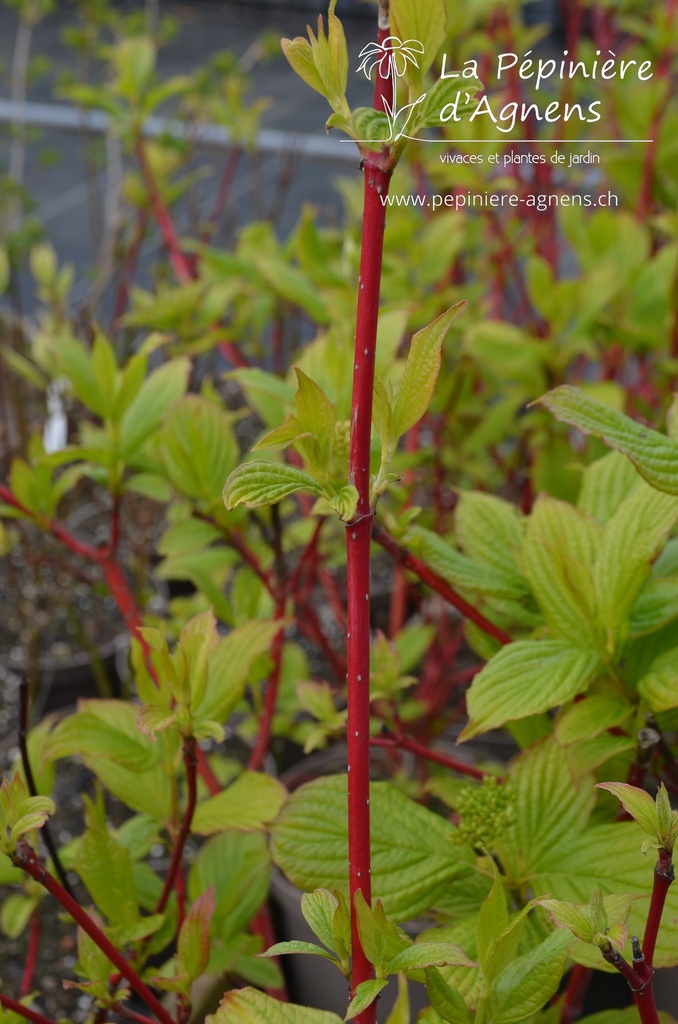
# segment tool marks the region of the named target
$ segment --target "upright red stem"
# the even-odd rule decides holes
[[[384,199],[390,184],[389,154],[387,150],[380,154],[369,153],[363,160],[364,199],[354,364],[348,482],[356,488],[358,497],[355,515],[346,525],[347,551],[347,650],[348,710],[347,733],[349,884],[351,907],[352,964],[351,991],[353,996],[358,985],[374,977],[373,969],[361,945],[354,902],[356,893],[360,890],[367,904],[371,903],[369,712],[370,703],[370,548],[373,513],[370,503],[370,450],[376,343],[385,223]],[[384,110],[384,96],[393,101],[393,83],[376,75],[374,108]],[[388,4],[382,0],[379,10],[379,42],[388,36]],[[376,1024],[376,1002],[356,1017],[357,1024]]]
[[[260,770],[269,746],[272,726],[277,702],[281,671],[281,663],[284,640],[284,629],[281,628],[273,639],[271,654],[273,666],[266,685],[266,691],[262,709],[259,720],[259,729],[256,742],[249,760],[248,768],[252,770]],[[277,601],[274,618],[277,622],[284,618],[285,610],[285,601],[284,596]]]
[[[37,907],[31,915],[29,930],[29,938],[23,974],[20,989],[20,999],[26,996],[31,992],[33,985],[33,980],[39,952],[40,938],[41,933],[39,915]]]

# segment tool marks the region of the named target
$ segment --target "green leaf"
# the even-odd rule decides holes
[[[358,923],[358,928],[360,939],[360,943],[367,958],[375,967],[378,974],[381,974],[387,946],[387,931],[384,921],[379,919],[375,913],[367,904],[360,889],[355,893],[354,902]]]
[[[202,700],[194,712],[195,721],[213,721],[224,723],[229,717],[244,693],[249,673],[256,659],[270,650],[274,638],[286,624],[285,620],[270,621],[254,619],[238,627],[219,640],[209,653],[208,666],[207,688]]]
[[[569,504],[544,495],[536,501],[528,521],[520,562],[522,569],[543,612],[546,622],[557,636],[570,640],[578,646],[588,642],[592,647],[596,642],[593,569],[599,542],[600,527]]]
[[[87,828],[80,842],[76,859],[76,868],[97,908],[105,915],[111,924],[125,927],[135,923],[140,916],[129,851],[108,829],[102,801],[91,802],[85,795]]]
[[[470,720],[458,739],[463,741],[516,719],[521,719],[567,702],[586,690],[600,669],[600,661],[595,653],[579,649],[561,641],[551,640],[528,640],[515,642],[500,649],[474,679],[467,695],[467,708]]]
[[[99,714],[83,709],[67,717],[57,724],[46,742],[44,755],[52,760],[76,754],[83,756],[106,757],[119,762],[129,769],[141,771],[152,766],[157,758],[152,746],[138,734],[134,736],[110,723],[106,722]],[[109,707],[114,702],[105,702]],[[129,708],[135,713],[136,709]]]
[[[592,942],[595,931],[587,908],[554,899],[545,898],[536,900],[536,904],[546,909],[552,921],[559,927],[568,929],[583,942]]]
[[[641,636],[658,630],[678,617],[678,574],[669,577],[652,579],[645,587],[639,596],[631,611],[630,630],[633,637]]]
[[[160,439],[160,448],[165,469],[174,487],[181,493],[194,500],[199,500],[210,506],[218,501],[224,481],[238,461],[239,451],[230,416],[211,401],[199,395],[186,395],[175,404],[167,416]]]
[[[204,843],[190,867],[187,886],[189,898],[195,900],[208,889],[214,888],[216,905],[212,921],[213,934],[226,942],[245,928],[267,898],[270,872],[270,861],[266,837],[262,832],[247,832],[227,831],[214,836]]]
[[[405,976],[401,974],[398,977],[398,994],[392,1009],[385,1023],[386,1024],[410,1024],[410,1011],[409,988],[407,980]]]
[[[607,630],[615,630],[628,619],[639,594],[650,575],[652,561],[664,543],[678,518],[678,498],[661,493],[641,481],[632,494],[621,504],[604,529],[594,569],[594,579],[598,620]]]
[[[621,413],[611,409],[589,397],[579,389],[564,385],[548,393],[539,400],[559,419],[586,433],[592,433],[600,437],[611,447],[619,451],[632,461],[639,472],[652,487],[672,495],[678,495],[678,442],[638,423]]]
[[[303,431],[310,433],[317,443],[317,461],[321,470],[326,470],[331,455],[334,442],[336,417],[335,408],[319,386],[298,367],[294,367],[299,386],[295,396],[298,421]]]
[[[387,783],[374,783],[371,788],[372,879],[374,891],[379,893],[386,913],[397,920],[407,920],[431,906],[452,879],[466,872],[472,855],[460,847],[451,847],[451,837],[455,835],[455,828],[442,818],[417,804]],[[291,881],[306,892],[326,885],[347,893],[347,866],[346,775],[324,777],[302,786],[293,793],[271,828],[274,860]]]
[[[426,971],[426,987],[431,1004],[442,1019],[450,1024],[468,1024],[469,1016],[465,1001],[455,988],[447,984],[437,969],[431,968]]]
[[[659,826],[655,802],[650,795],[643,790],[625,783],[610,782],[608,783],[597,783],[597,788],[607,790],[619,799],[627,813],[636,821],[645,832],[654,837],[658,836]]]
[[[633,465],[618,452],[612,451],[588,466],[582,474],[582,482],[577,504],[580,510],[603,525],[607,522],[620,505],[630,494],[639,482],[639,476]]]
[[[596,694],[585,698],[566,709],[557,719],[554,731],[557,741],[563,745],[578,743],[599,736],[607,730],[621,725],[632,712],[632,707],[626,699],[612,694]]]
[[[261,957],[275,957],[279,955],[294,954],[292,953],[317,955],[329,960],[339,967],[339,962],[335,956],[327,950],[313,943],[299,940],[291,940],[277,943],[272,946],[264,952],[258,955]]]
[[[678,648],[674,647],[655,658],[650,665],[648,670],[641,678],[638,684],[638,691],[640,695],[647,703],[653,712],[658,713],[678,707]]]
[[[454,305],[425,328],[418,332],[413,336],[394,410],[394,421],[398,436],[403,434],[418,422],[427,410],[433,395],[442,360],[442,345],[451,324],[466,309],[466,303],[462,301]]]
[[[301,908],[303,916],[311,929],[321,942],[331,950],[335,950],[334,920],[337,909],[339,905],[337,897],[327,889],[320,888],[310,893],[303,893],[301,901]]]
[[[580,833],[585,827],[596,799],[591,777],[585,778],[575,785],[563,749],[552,739],[548,739],[527,750],[512,765],[508,780],[512,788],[516,820],[502,835],[497,844],[497,850],[507,875],[507,885],[519,885],[531,878],[535,870],[551,866],[553,849],[560,850],[569,837]],[[533,893],[551,893],[561,898],[570,898],[554,885],[543,884],[537,885],[530,882]],[[585,894],[573,901],[580,902],[589,897],[597,883],[593,883]],[[597,865],[592,862],[591,871],[594,875]]]
[[[492,984],[485,1008],[484,1017],[488,1024],[518,1024],[529,1019],[542,1008],[556,991],[559,985],[567,958],[567,950],[572,938],[565,933],[556,931],[534,949],[519,957],[498,976]]]
[[[215,893],[213,888],[209,888],[194,901],[180,929],[177,948],[178,955],[191,980],[197,980],[205,971],[209,962],[210,948],[210,926],[216,905]]]
[[[455,513],[455,532],[460,547],[470,558],[488,565],[500,571],[518,574],[516,559],[522,545],[526,519],[517,507],[498,497],[478,491],[460,493]]]
[[[389,974],[433,967],[449,966],[477,967],[476,963],[470,959],[459,946],[453,943],[420,941],[402,951],[390,961],[387,968]]]
[[[18,893],[10,893],[3,900],[0,910],[0,929],[10,939],[14,940],[18,939],[28,925],[32,915],[39,902],[36,898],[30,898]]]
[[[219,1007],[215,1014],[206,1016],[205,1024],[341,1024],[341,1018],[333,1013],[308,1008],[289,1003],[281,1003],[257,989],[245,988],[228,991],[223,998]]]
[[[123,414],[120,426],[120,450],[123,458],[129,459],[157,429],[174,403],[180,399],[186,390],[190,369],[190,361],[186,358],[179,358],[167,362],[149,375],[132,401]]]
[[[407,81],[418,83],[433,62],[444,39],[447,21],[444,0],[429,0],[424,4],[416,0],[391,0],[389,11],[392,32],[406,45],[408,41],[415,40],[421,43],[424,50],[423,54],[416,53],[418,67],[409,61],[405,76]]]
[[[480,964],[485,974],[489,974],[489,955],[496,938],[505,932],[509,922],[504,885],[494,862],[491,861],[495,879],[492,888],[488,896],[482,904],[478,915],[476,937],[477,953]]]
[[[245,831],[261,829],[277,815],[286,798],[286,790],[281,783],[269,776],[258,772],[245,771],[235,782],[220,793],[200,803],[197,807],[193,816],[192,829],[197,834],[208,835],[228,829],[236,829]]]
[[[500,569],[483,562],[477,562],[460,553],[445,539],[425,528],[414,526],[407,532],[405,540],[409,547],[415,548],[422,559],[432,569],[457,588],[475,591],[486,597],[519,601],[525,598],[528,592],[526,583],[518,573]]]
[[[373,979],[360,983],[356,988],[354,998],[350,1004],[344,1019],[346,1021],[351,1020],[370,1006],[388,983],[388,979]]]
[[[322,488],[313,477],[295,467],[286,464],[260,461],[251,461],[238,467],[229,475],[223,490],[223,497],[226,508],[230,510],[242,504],[253,508],[275,504],[298,490],[305,490],[318,495],[323,493]]]

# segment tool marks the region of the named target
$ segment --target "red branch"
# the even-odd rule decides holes
[[[662,914],[669,887],[674,880],[675,876],[671,855],[664,850],[660,848],[657,864],[655,868],[654,881],[647,921],[642,946],[642,951],[647,964],[652,968],[656,942]]]
[[[139,137],[136,146],[136,154],[154,218],[167,248],[170,261],[179,282],[185,284],[195,279],[195,275],[186,257],[182,251],[179,239],[170,215],[161,197],[149,163],[146,154],[143,142]]]
[[[593,970],[576,963],[571,972],[564,994],[560,1020],[560,1024],[572,1024],[580,1018],[583,1010],[583,1003],[593,975]]]
[[[370,153],[363,159],[364,199],[353,382],[349,463],[349,483],[356,488],[358,496],[355,516],[346,525],[347,553],[347,649],[348,711],[347,734],[349,882],[351,910],[352,958],[351,992],[353,996],[358,985],[374,977],[374,970],[361,945],[354,900],[360,890],[367,904],[371,904],[370,795],[369,719],[370,703],[370,550],[373,513],[370,504],[370,450],[376,343],[385,223],[384,199],[390,185],[389,152],[385,150],[381,154]],[[385,97],[392,107],[394,82],[376,75],[374,109],[383,110]],[[381,1],[379,11],[379,43],[389,34],[386,2]],[[376,1006],[376,1002],[356,1017],[357,1024],[376,1024]]]
[[[373,737],[370,741],[371,746],[389,749],[399,749],[408,751],[420,757],[435,763],[441,764],[450,769],[465,775],[481,780],[488,774],[465,762],[439,751],[430,749],[415,741],[404,736],[388,735],[386,736]]]
[[[36,1024],[55,1024],[54,1021],[37,1011],[33,1010],[8,996],[4,995],[0,992],[0,1006],[20,1015]]]
[[[20,998],[27,996],[32,990],[34,976],[39,952],[40,938],[41,932],[38,907],[31,914],[28,946],[22,979],[20,989]]]
[[[111,942],[85,911],[71,898],[55,877],[51,875],[32,849],[24,842],[19,842],[14,859],[15,864],[26,872],[49,892],[109,959],[128,982],[131,987],[157,1017],[161,1024],[173,1024],[172,1018],[142,980],[124,956]],[[45,1024],[46,1017],[29,1017],[41,1024]]]
[[[403,567],[413,572],[424,582],[451,604],[465,617],[472,621],[488,634],[492,636],[504,645],[512,642],[512,638],[461,597],[448,583],[435,573],[423,562],[395,540],[381,524],[374,523],[372,538],[378,543]]]
[[[175,842],[170,866],[164,882],[163,889],[154,913],[163,913],[170,895],[175,885],[182,861],[184,847],[190,833],[192,820],[195,809],[197,797],[197,771],[196,742],[194,737],[189,737],[184,740],[183,757],[186,772],[187,790],[187,803],[180,831]]]
[[[263,705],[259,719],[259,728],[256,742],[249,760],[248,766],[250,770],[260,770],[269,745],[272,727],[277,701],[281,672],[282,652],[284,641],[284,629],[281,628],[274,637],[271,650],[273,666],[266,685],[266,690]],[[285,610],[285,599],[283,597],[277,601],[274,620],[279,621],[284,618]]]

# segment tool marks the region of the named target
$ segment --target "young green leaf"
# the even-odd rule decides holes
[[[426,972],[426,988],[432,1006],[442,1019],[450,1024],[468,1024],[469,1014],[465,1001],[458,991],[444,980],[439,971],[434,968],[428,968]]]
[[[528,1020],[544,1006],[556,991],[560,982],[567,957],[568,946],[571,942],[571,936],[557,930],[533,950],[517,958],[494,979],[485,1007],[484,1019],[490,1024],[519,1024]]]
[[[264,952],[256,955],[263,958],[276,957],[280,955],[293,954],[307,954],[320,956],[332,962],[338,967],[340,966],[339,962],[335,956],[327,950],[314,943],[296,940],[278,942]]]
[[[178,938],[177,953],[184,967],[192,980],[199,978],[206,970],[210,955],[210,926],[216,905],[214,888],[210,887],[195,900],[181,927]]]
[[[386,965],[388,974],[417,970],[425,968],[445,966],[477,967],[476,963],[469,958],[456,943],[419,941],[398,954]]]
[[[432,398],[442,359],[442,344],[452,323],[466,309],[466,303],[462,301],[453,306],[427,326],[413,336],[393,413],[396,431],[399,437],[417,423],[427,410]]]
[[[354,998],[350,1004],[343,1021],[351,1020],[370,1006],[388,983],[387,979],[372,979],[363,982],[358,985],[356,989]]]
[[[252,508],[276,504],[289,495],[299,490],[303,490],[320,495],[323,491],[319,483],[311,476],[295,467],[284,464],[259,461],[252,461],[239,466],[229,475],[223,490],[223,498],[226,508],[230,510],[242,504]]]

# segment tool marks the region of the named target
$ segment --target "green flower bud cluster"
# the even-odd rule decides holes
[[[470,846],[474,849],[492,850],[496,842],[510,825],[515,821],[515,809],[513,793],[510,785],[500,783],[496,776],[486,775],[480,786],[472,785],[465,787],[460,791],[455,802],[460,819],[456,839],[458,843]]]
[[[339,420],[335,423],[334,434],[334,447],[333,451],[335,456],[341,458],[347,457],[349,449],[350,437],[350,420]]]

